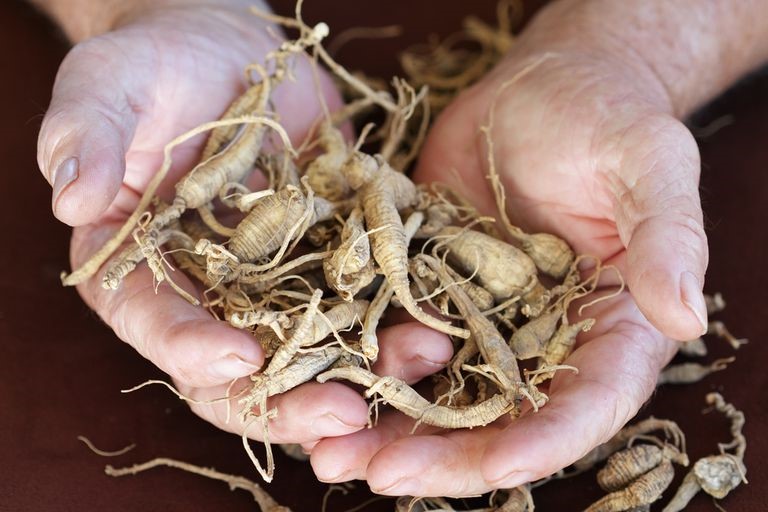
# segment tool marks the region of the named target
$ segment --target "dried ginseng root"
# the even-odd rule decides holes
[[[696,383],[712,373],[726,369],[729,364],[736,359],[733,357],[717,359],[709,365],[703,365],[699,363],[684,363],[667,366],[660,374],[657,380],[657,386],[668,384],[687,384]]]
[[[739,411],[731,404],[726,402],[719,393],[711,393],[706,396],[707,403],[726,416],[731,422],[730,432],[733,438],[731,442],[726,444],[719,444],[720,454],[707,456],[698,460],[686,476],[674,497],[662,512],[677,512],[683,510],[700,489],[716,499],[723,499],[736,487],[742,483],[746,483],[746,468],[743,461],[746,445],[746,440],[742,432],[745,420],[743,412]]]
[[[404,381],[391,376],[380,377],[363,368],[355,367],[341,367],[324,372],[317,377],[318,382],[325,382],[332,379],[343,379],[366,387],[365,397],[370,397],[376,394],[387,404],[422,423],[448,429],[472,428],[487,425],[516,408],[501,392],[482,402],[464,407],[453,407],[433,404],[423,397]]]
[[[258,505],[261,512],[292,512],[289,508],[278,504],[264,489],[255,482],[240,476],[222,473],[212,468],[202,467],[173,459],[165,458],[157,458],[147,462],[123,468],[115,468],[110,465],[105,466],[105,474],[115,477],[130,475],[135,475],[156,467],[170,467],[212,479],[226,482],[232,490],[240,489],[250,492]]]
[[[271,76],[262,71],[262,81],[244,93],[250,97],[245,103],[253,103],[254,114],[204,124],[177,138],[165,146],[163,165],[148,185],[135,211],[115,235],[81,267],[68,275],[62,275],[63,284],[69,286],[78,284],[90,278],[129,235],[149,205],[155,193],[171,166],[171,153],[174,148],[199,134],[222,127],[243,126],[236,138],[221,150],[215,149],[210,157],[202,161],[176,184],[176,194],[169,207],[160,214],[153,217],[139,245],[157,246],[152,239],[160,230],[179,217],[188,209],[204,207],[210,203],[227,183],[240,181],[249,173],[260,151],[267,127],[274,129],[279,133],[287,151],[292,147],[283,127],[272,119],[264,116],[273,86],[285,76],[285,60],[287,53],[301,52],[308,46],[318,44],[325,34],[320,30],[302,40],[293,48],[276,54],[276,74]],[[251,95],[258,99],[250,101]],[[211,143],[218,148],[219,143]]]
[[[541,395],[534,390],[528,391],[522,380],[517,359],[507,343],[493,324],[480,312],[466,292],[461,287],[457,286],[450,274],[442,266],[440,261],[425,255],[420,256],[438,277],[441,284],[465,320],[471,334],[471,338],[476,345],[483,360],[488,369],[486,373],[493,376],[495,382],[510,403],[517,403],[523,395],[529,398],[535,408],[544,404],[539,404],[538,400]]]
[[[605,465],[597,474],[598,485],[610,493],[587,508],[587,512],[607,512],[633,510],[648,506],[658,500],[674,478],[673,462],[687,467],[689,460],[684,451],[682,435],[674,424],[665,424],[663,420],[656,420],[652,418],[644,425],[637,425],[627,430],[620,438],[626,439],[629,432],[634,432],[629,441],[630,446],[610,455]],[[674,444],[664,443],[656,438],[640,434],[645,429],[655,430],[662,426],[672,437]],[[639,438],[653,443],[632,445],[632,441]]]
[[[498,303],[520,295],[527,308],[523,311],[528,316],[537,317],[549,301],[549,294],[537,278],[537,269],[535,263],[523,252],[512,245],[480,232],[453,226],[442,229],[437,236],[443,246],[448,249],[448,261],[456,265],[465,275],[470,275],[493,296]]]
[[[674,477],[674,470],[671,460],[665,459],[657,466],[637,478],[624,488],[607,495],[588,507],[584,512],[614,512],[630,510],[649,505],[659,499],[670,484]]]
[[[666,442],[670,443],[684,452],[685,448],[685,437],[682,431],[674,421],[651,417],[634,424],[626,426],[605,443],[596,447],[572,465],[575,471],[562,475],[566,477],[575,475],[591,469],[614,453],[622,449],[634,438],[647,435],[655,431],[664,431]]]
[[[609,456],[607,463],[597,474],[597,482],[603,490],[611,492],[619,490],[631,484],[636,478],[656,467],[666,459],[687,467],[689,462],[687,456],[672,445],[666,444],[660,447],[654,444],[637,444]]]
[[[146,260],[158,283],[164,280],[188,300],[199,300],[215,319],[251,333],[265,353],[264,371],[251,376],[249,385],[227,401],[236,400],[246,428],[260,429],[266,449],[266,470],[260,466],[243,433],[244,448],[264,480],[271,481],[275,463],[269,442],[270,398],[316,378],[320,381],[339,378],[364,386],[372,408],[385,402],[421,423],[449,429],[470,428],[488,424],[507,414],[517,416],[525,399],[536,409],[549,399],[536,385],[551,376],[572,348],[576,334],[592,326],[591,318],[568,324],[569,301],[594,291],[591,280],[581,281],[577,259],[565,242],[551,234],[527,234],[504,219],[512,244],[503,240],[499,231],[455,193],[438,185],[418,187],[401,171],[417,154],[430,123],[429,92],[400,79],[393,81],[395,95],[354,76],[334,61],[320,43],[329,31],[325,23],[310,27],[301,20],[299,1],[295,20],[260,12],[255,14],[300,32],[295,40],[285,41],[260,64],[247,68],[261,75],[230,106],[220,120],[202,125],[167,144],[163,165],[149,185],[136,210],[119,232],[85,265],[66,279],[68,285],[89,278],[129,234],[135,239],[108,267],[103,283],[115,289],[134,268]],[[400,305],[419,322],[449,335],[457,351],[448,368],[435,376],[440,387],[433,402],[399,379],[377,376],[368,369],[379,353],[377,326],[388,308]],[[292,75],[290,58],[309,49],[337,77],[351,97],[348,106],[332,114],[325,105],[315,127],[295,151],[277,116],[270,112],[273,88]],[[205,132],[210,132],[199,163],[177,184],[171,204],[165,204],[154,194],[172,165],[172,149]],[[364,127],[356,145],[348,143],[339,126],[364,111],[375,109],[385,120],[375,133]],[[467,26],[468,33],[495,56],[510,44],[508,36],[475,20]],[[498,492],[488,510],[533,510],[526,488]],[[169,255],[198,288],[194,298],[170,280],[172,268]],[[521,374],[520,359],[539,357],[536,370]],[[251,172],[267,183],[266,190],[250,190]],[[430,497],[429,506],[446,507],[448,501]],[[427,305],[444,314],[443,319],[428,313]],[[264,148],[279,144],[283,149],[268,154]],[[266,140],[270,131],[275,133],[275,142]]]
[[[351,301],[356,294],[373,281],[375,274],[368,235],[364,226],[362,210],[357,206],[350,213],[346,220],[341,235],[341,243],[332,256],[323,261],[323,267],[327,283],[344,300]]]
[[[387,163],[382,160],[356,152],[345,165],[343,171],[350,185],[359,195],[371,242],[371,250],[374,258],[401,303],[412,316],[424,324],[444,333],[465,338],[469,335],[467,330],[453,326],[424,312],[411,294],[408,276],[408,243],[399,211],[413,205],[417,199],[415,186],[411,180],[404,175],[393,170]]]

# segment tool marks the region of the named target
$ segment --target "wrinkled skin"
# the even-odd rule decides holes
[[[53,210],[59,219],[75,227],[71,247],[72,266],[76,268],[115,231],[134,208],[143,189],[160,164],[164,145],[182,132],[219,116],[245,85],[243,70],[248,63],[261,60],[277,43],[245,8],[219,2],[217,7],[161,8],[144,12],[113,31],[76,45],[62,64],[53,90],[53,99],[40,132],[39,161],[42,172],[52,183],[59,163],[72,156],[79,157],[79,177],[66,187],[54,185]],[[231,379],[247,376],[260,368],[265,358],[258,344],[250,335],[213,320],[203,308],[193,307],[164,284],[155,292],[151,273],[143,264],[114,292],[101,289],[100,274],[77,288],[84,299],[123,340],[170,375],[182,392],[193,397],[222,397]],[[269,402],[280,409],[280,418],[271,424],[273,442],[309,442],[358,430],[367,423],[367,406],[357,393],[337,382],[322,386],[309,384]],[[299,82],[278,87],[274,102],[293,141],[297,144],[321,112],[308,61],[304,60],[295,69]],[[203,137],[174,151],[174,169],[167,182],[171,184],[195,163],[203,142]],[[226,426],[224,407],[194,406],[196,413],[228,430],[241,432],[244,426],[234,417]],[[438,368],[451,354],[442,347],[437,362],[416,362],[409,371],[408,378],[413,381]],[[416,357],[418,348],[404,347],[398,337],[391,350],[406,359]],[[338,95],[324,75],[325,99],[332,108],[341,104]],[[190,291],[195,288],[177,271],[172,277]],[[173,192],[170,184],[163,189],[166,197]],[[436,337],[428,330],[427,340]]]
[[[609,51],[601,55],[595,46],[566,45],[524,34],[519,46],[483,81],[459,96],[437,121],[420,156],[417,178],[424,181],[441,180],[467,193],[475,205],[495,204],[484,177],[487,173],[486,144],[478,129],[487,123],[489,109],[496,109],[493,135],[497,165],[506,189],[509,215],[528,230],[557,233],[569,241],[578,253],[592,254],[619,268],[631,291],[587,311],[598,320],[594,328],[580,338],[580,348],[565,362],[578,368],[580,373],[559,372],[550,389],[551,401],[539,411],[514,422],[503,420],[483,428],[449,432],[423,427],[416,436],[409,435],[413,421],[395,413],[382,418],[377,428],[322,441],[313,447],[311,461],[320,479],[330,482],[364,478],[375,492],[392,495],[438,496],[473,495],[499,488],[510,488],[559,470],[609,438],[633,416],[654,390],[656,377],[677,347],[668,337],[686,339],[700,335],[703,329],[699,318],[680,298],[687,292],[694,307],[704,308],[699,295],[707,262],[707,249],[698,194],[699,154],[693,137],[674,116],[663,86],[642,62],[615,58]],[[493,100],[498,90],[528,65],[545,59],[503,91],[494,105]],[[696,279],[685,292],[681,292],[681,273],[689,271]]]
[[[340,383],[306,384],[271,401],[281,412],[271,426],[271,441],[304,443],[318,477],[326,481],[366,479],[375,492],[397,495],[470,495],[496,488],[508,488],[559,470],[614,434],[633,415],[652,392],[656,376],[677,348],[666,336],[687,340],[700,335],[705,316],[696,316],[707,256],[697,189],[699,165],[697,148],[690,134],[675,118],[664,88],[643,63],[589,45],[572,45],[532,35],[526,36],[502,64],[483,81],[460,96],[438,121],[421,156],[417,179],[459,182],[476,204],[493,205],[485,180],[486,148],[478,133],[500,85],[550,50],[556,53],[508,88],[496,102],[495,144],[499,170],[507,190],[509,215],[528,229],[555,232],[566,238],[578,252],[593,254],[620,268],[632,292],[593,307],[590,314],[599,320],[567,363],[579,367],[580,374],[560,373],[550,388],[551,403],[511,425],[504,420],[483,428],[446,433],[424,428],[411,437],[412,420],[396,414],[385,415],[375,429],[364,429],[368,408],[358,393]],[[40,136],[39,159],[42,172],[54,186],[54,214],[75,227],[71,253],[74,267],[95,250],[132,210],[161,158],[163,145],[183,131],[218,116],[242,87],[242,67],[265,53],[274,43],[251,21],[243,22],[241,11],[221,2],[219,8],[194,7],[148,11],[110,32],[75,47],[61,67]],[[221,397],[232,379],[249,375],[263,364],[263,353],[250,336],[210,319],[205,311],[190,305],[164,285],[155,295],[150,272],[142,266],[115,292],[101,290],[99,276],[79,287],[80,294],[121,337],[173,378],[182,392],[200,400]],[[381,356],[374,370],[413,382],[440,369],[452,356],[449,339],[418,324],[406,322],[380,332]],[[298,68],[299,85],[280,87],[275,104],[295,142],[320,112],[306,62]],[[193,406],[196,413],[227,431],[241,432],[244,426],[235,419],[226,424],[223,405]],[[53,174],[60,163],[70,156],[79,157],[79,178],[65,187]],[[176,151],[175,177],[191,166],[200,148],[199,142]],[[333,108],[339,99],[326,80],[326,99]],[[681,297],[681,274],[687,270],[692,276]],[[192,284],[175,275],[189,290]]]

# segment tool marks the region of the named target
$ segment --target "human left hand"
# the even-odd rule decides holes
[[[419,180],[446,182],[490,214],[494,203],[487,181],[487,147],[479,128],[488,124],[488,111],[494,108],[496,124],[492,133],[498,170],[507,192],[507,210],[513,221],[529,232],[552,232],[566,239],[579,254],[590,254],[618,267],[630,288],[614,299],[597,304],[587,312],[598,320],[594,328],[580,338],[580,346],[566,362],[580,373],[558,372],[548,390],[550,401],[536,413],[530,412],[515,421],[507,417],[479,429],[448,431],[423,426],[410,436],[414,420],[395,412],[382,416],[375,428],[320,442],[312,447],[311,462],[320,480],[334,482],[364,478],[374,492],[391,495],[466,496],[514,486],[555,473],[616,433],[634,415],[654,390],[657,376],[678,348],[674,341],[697,338],[707,327],[702,287],[708,256],[698,192],[699,158],[696,142],[682,123],[676,119],[669,95],[647,64],[623,46],[587,38],[565,42],[551,26],[548,37],[533,29],[490,75],[457,98],[437,121],[424,148],[416,175]],[[537,65],[524,75],[517,74],[536,61]]]

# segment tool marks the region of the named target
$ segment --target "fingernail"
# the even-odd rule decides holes
[[[310,426],[310,431],[315,435],[319,437],[329,437],[342,435],[356,431],[362,428],[365,425],[356,425],[348,424],[332,413],[327,413],[314,419]]]
[[[54,210],[58,199],[63,190],[71,183],[77,179],[79,172],[79,160],[75,157],[70,157],[62,162],[54,172],[53,180],[52,201],[52,205]]]
[[[236,354],[230,354],[222,358],[213,362],[209,366],[209,372],[214,378],[228,380],[244,377],[250,375],[258,370],[260,366],[250,363]]]
[[[501,488],[510,489],[532,481],[535,479],[535,475],[528,471],[512,471],[502,477],[488,483],[494,488]]]
[[[701,284],[695,275],[688,270],[681,275],[680,283],[681,295],[681,300],[685,305],[694,315],[698,321],[701,327],[701,336],[707,332],[707,312],[705,300],[701,288]]]
[[[325,483],[337,483],[349,481],[355,479],[351,476],[352,470],[344,470],[336,475],[330,476],[316,475],[319,481]]]
[[[436,371],[445,367],[446,363],[445,361],[439,362],[434,361],[427,358],[419,354],[415,356],[415,360],[420,362],[424,366],[432,368]]]
[[[421,487],[419,480],[411,477],[404,477],[397,480],[393,483],[382,488],[377,488],[371,487],[372,491],[377,494],[400,496],[406,495],[419,496]]]

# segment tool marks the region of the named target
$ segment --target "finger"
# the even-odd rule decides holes
[[[448,336],[427,327],[420,323],[411,321],[378,330],[378,335],[380,350],[378,359],[372,370],[378,375],[387,375],[394,376],[409,383],[413,383],[444,368],[454,353]]]
[[[366,479],[369,462],[379,450],[398,439],[411,435],[416,420],[394,411],[388,411],[380,417],[374,428],[361,430],[350,435],[332,438],[322,439],[312,447],[310,461],[316,476],[321,481],[330,483],[347,481],[355,479]],[[430,433],[439,430],[433,427],[422,425],[417,428],[418,433]]]
[[[614,322],[607,332],[594,338],[577,350],[565,363],[578,367],[578,374],[560,372],[555,376],[550,391],[550,401],[536,413],[531,414],[511,423],[487,444],[480,463],[480,471],[489,488],[508,488],[549,475],[576,461],[594,447],[606,441],[633,417],[655,388],[656,376],[676,352],[676,344],[665,338],[646,322],[627,295],[615,302],[600,320],[605,324],[608,319]]]
[[[235,378],[249,375],[260,368],[264,360],[264,354],[258,342],[248,333],[234,328],[223,322],[214,320],[204,308],[190,304],[166,283],[162,283],[155,289],[153,275],[145,264],[140,264],[123,282],[118,290],[104,290],[101,285],[101,273],[78,287],[83,298],[115,332],[117,336],[176,380],[192,386],[208,386],[225,383]],[[76,265],[113,234],[114,226],[95,226],[75,228],[72,242],[72,260]],[[171,278],[191,293],[195,293],[192,283],[180,272],[171,272]]]
[[[368,407],[360,395],[346,385],[335,382],[322,383],[308,382],[280,395],[270,397],[267,402],[267,410],[276,410],[276,415],[270,418],[267,425],[270,443],[299,443],[311,445],[321,439],[350,434],[359,431],[367,425]],[[195,413],[220,429],[240,435],[245,431],[250,439],[264,441],[262,422],[249,417],[243,418],[240,413],[242,406],[236,397],[229,400],[229,411],[226,402],[221,401],[209,404],[191,403],[190,407]],[[197,401],[210,401],[226,397],[229,384],[215,387],[194,389],[180,385],[180,392]],[[231,396],[244,389],[249,390],[253,384],[246,378],[231,387],[235,392]]]
[[[374,374],[395,376],[411,384],[442,369],[452,356],[453,352],[449,337],[417,322],[412,321],[381,329],[378,334],[380,346],[379,358],[373,368]],[[336,440],[328,439],[308,446],[313,456],[313,467],[319,479],[328,482],[338,482],[358,478],[364,478],[366,466],[375,453],[383,446],[402,435],[407,435],[413,428],[415,423],[413,419],[397,413],[384,414],[375,427]],[[424,431],[427,427],[420,427],[420,431]]]
[[[707,331],[707,314],[702,289],[708,258],[707,242],[703,227],[703,219],[698,190],[700,163],[698,148],[690,132],[678,121],[670,117],[644,119],[642,124],[628,131],[621,143],[625,148],[616,180],[611,183],[615,198],[616,223],[623,243],[627,247],[626,274],[629,286],[640,308],[652,324],[668,336],[677,340],[694,339]]]
[[[43,174],[53,187],[52,206],[55,215],[62,221],[71,225],[81,225],[94,221],[111,204],[121,185],[125,169],[125,155],[137,125],[141,107],[147,100],[142,79],[147,73],[125,73],[122,66],[113,63],[118,58],[113,49],[96,39],[81,44],[72,49],[60,67],[54,87],[51,103],[43,122],[38,141],[38,163]],[[104,71],[108,62],[111,67],[109,72]]]

